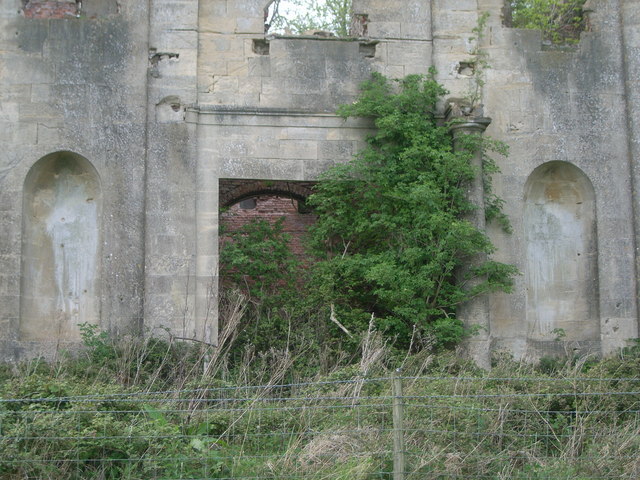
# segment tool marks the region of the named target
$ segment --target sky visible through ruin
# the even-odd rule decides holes
[[[325,4],[325,0],[281,0],[279,7],[279,14],[283,17],[289,20],[303,16],[308,12],[312,11],[311,6],[316,5],[321,6]],[[272,33],[284,33],[284,28],[282,29],[277,29]],[[268,13],[272,14],[273,5]]]

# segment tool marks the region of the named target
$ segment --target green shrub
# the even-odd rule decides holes
[[[473,136],[464,137],[460,142],[465,148],[454,150],[448,126],[439,125],[436,116],[436,104],[447,91],[435,81],[433,72],[428,76],[412,75],[396,82],[377,74],[362,85],[360,97],[355,103],[341,107],[339,113],[344,117],[362,117],[372,119],[377,131],[369,137],[367,147],[348,163],[336,166],[323,175],[308,203],[315,208],[318,219],[311,231],[311,247],[318,260],[311,270],[310,290],[320,305],[334,305],[337,320],[353,334],[366,331],[373,312],[376,328],[405,349],[416,335],[435,338],[435,346],[450,346],[460,342],[464,332],[460,321],[455,318],[455,307],[473,296],[496,290],[509,291],[516,268],[498,262],[488,261],[474,269],[461,281],[455,275],[474,255],[491,253],[495,250],[488,237],[463,217],[478,207],[467,200],[466,187],[475,176],[483,174],[472,167],[470,160],[476,150],[488,151],[501,145]],[[499,199],[491,197],[489,210],[495,217],[500,205]],[[477,287],[470,291],[462,285],[472,279],[477,280]],[[487,158],[484,173],[495,171],[495,164]],[[342,333],[334,326],[337,335]]]

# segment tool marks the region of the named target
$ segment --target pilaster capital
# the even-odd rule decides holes
[[[455,136],[462,134],[482,134],[491,123],[491,118],[485,117],[482,105],[473,106],[466,99],[449,99],[447,102],[447,107],[445,111],[445,119],[449,126],[450,132]]]

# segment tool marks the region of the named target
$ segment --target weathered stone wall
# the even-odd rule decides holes
[[[91,290],[90,282],[80,290],[62,291],[69,280],[47,274],[50,258],[54,265],[64,265],[62,242],[52,243],[66,235],[51,222],[48,233],[33,234],[32,222],[40,213],[28,208],[33,196],[52,212],[64,210],[64,202],[47,195],[47,179],[31,190],[25,187],[26,176],[39,160],[54,152],[70,152],[85,159],[95,171],[101,187],[101,207],[95,219],[100,241],[96,251],[100,254],[99,289],[89,296],[91,314],[76,318],[78,322],[96,320],[95,311],[99,312],[100,328],[125,331],[140,327],[143,312],[144,252],[144,185],[147,71],[147,8],[144,2],[122,3],[121,10],[91,17],[27,18],[21,0],[6,0],[0,4],[0,77],[2,149],[0,153],[0,332],[0,358],[15,359],[24,355],[51,354],[67,342],[79,340],[76,320],[67,319],[66,335],[55,335],[57,318],[48,315],[53,308],[65,316],[74,310],[73,304],[83,303],[83,290]],[[21,308],[26,316],[33,310],[29,305],[45,308],[41,330],[21,323]],[[38,298],[29,298],[27,287],[38,280],[40,274],[51,280],[48,286],[41,282],[33,291]],[[82,265],[76,260],[65,275],[82,275]],[[32,266],[21,270],[22,254],[33,259]],[[57,296],[66,297],[55,307],[42,306]],[[78,253],[85,247],[79,244],[68,246]],[[77,192],[77,198],[86,193],[90,199],[89,192]],[[58,308],[66,302],[68,307]]]
[[[194,321],[196,246],[196,181],[197,145],[196,126],[185,121],[187,108],[197,103],[198,23],[198,0],[151,0],[150,5],[148,51],[148,95],[145,99],[148,118],[147,131],[147,161],[146,182],[143,188],[146,192],[145,241],[145,331],[155,335],[163,335],[167,328],[174,335],[190,338],[194,336],[202,337],[202,332],[196,332]]]
[[[503,27],[503,0],[353,0],[362,38],[281,37],[264,34],[264,0],[45,1],[6,0],[0,6],[0,139],[0,318],[0,358],[13,359],[42,352],[52,355],[62,343],[78,341],[77,322],[89,321],[111,331],[146,330],[216,343],[217,327],[218,214],[222,181],[313,181],[328,165],[349,159],[361,146],[372,125],[366,121],[336,117],[335,108],[356,98],[359,83],[375,71],[397,78],[437,68],[437,77],[455,97],[479,96],[492,123],[486,133],[510,145],[511,155],[499,161],[503,173],[494,177],[496,192],[503,197],[515,231],[508,236],[493,225],[488,228],[499,249],[494,257],[520,267],[514,294],[491,296],[489,334],[495,348],[506,348],[522,359],[569,351],[610,353],[638,335],[636,246],[640,228],[640,201],[635,193],[640,181],[640,128],[634,120],[640,110],[640,94],[635,81],[640,71],[639,0],[588,1],[590,29],[575,48],[551,50],[543,46],[539,33]],[[95,274],[74,285],[64,275],[56,277],[56,265],[66,265],[62,251],[90,252],[95,263],[74,262],[76,273],[89,269]],[[70,245],[58,240],[76,228],[58,213],[73,204],[71,211],[87,226]],[[488,54],[484,88],[476,83],[478,46]],[[474,31],[484,11],[490,13],[480,46]],[[50,310],[66,320],[61,323],[50,318]]]
[[[367,16],[367,35],[375,44],[375,54],[372,59],[375,70],[391,78],[401,78],[410,74],[425,74],[433,63],[433,35],[432,30],[433,22],[431,8],[432,3],[419,0],[408,0],[402,3],[402,7],[383,0],[353,0],[353,13]]]
[[[506,209],[515,228],[512,236],[494,232],[499,259],[516,264],[523,274],[517,281],[515,292],[510,295],[496,295],[492,300],[491,334],[496,344],[524,357],[537,357],[545,354],[592,351],[610,353],[638,334],[635,288],[633,210],[627,123],[624,66],[621,43],[618,1],[598,1],[590,20],[591,31],[583,33],[579,46],[565,50],[543,48],[539,32],[515,30],[491,24],[483,47],[490,55],[484,92],[485,113],[494,119],[487,133],[508,143],[511,150],[510,157],[499,162],[503,173],[496,177],[497,192],[506,200]],[[553,188],[548,188],[533,201],[527,195],[527,182],[533,182],[535,170],[560,161],[576,167],[593,187],[595,207],[594,227],[558,241],[552,239],[552,223],[558,223],[566,230],[571,222],[586,222],[585,202],[554,197]],[[551,176],[546,178],[565,195],[571,195],[572,183],[566,178],[554,183]],[[548,318],[551,326],[541,336],[539,321],[542,316]],[[556,292],[539,301],[535,295],[546,289]],[[571,214],[562,206],[571,202],[581,209]],[[540,234],[547,234],[547,246],[533,239]],[[586,267],[585,249],[594,264]],[[543,248],[534,258],[531,253],[537,247]],[[549,213],[536,219],[542,209]],[[551,213],[562,210],[564,217]]]
[[[632,208],[634,213],[633,218],[636,275],[640,270],[640,256],[639,251],[640,243],[640,125],[637,120],[640,114],[640,91],[637,80],[640,76],[640,2],[636,0],[620,1],[620,19],[622,26],[619,32],[622,43],[623,72],[624,76],[624,92],[626,103],[626,108],[624,115],[628,132],[627,140],[631,182]],[[591,0],[589,4],[590,8],[595,9],[595,1]],[[636,292],[640,289],[636,276]],[[640,293],[636,293],[636,302],[640,299]]]

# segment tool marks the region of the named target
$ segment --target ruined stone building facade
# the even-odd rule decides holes
[[[473,81],[474,30],[483,11],[491,13],[482,43],[490,65],[483,90],[484,115],[493,120],[485,133],[510,145],[510,157],[499,160],[502,173],[494,178],[496,194],[502,196],[514,229],[511,235],[489,225],[499,261],[515,264],[521,272],[513,294],[494,294],[481,305],[484,329],[476,341],[476,352],[495,348],[508,350],[521,359],[561,351],[612,353],[638,335],[638,243],[640,239],[640,0],[591,0],[586,4],[589,27],[575,48],[557,50],[544,45],[539,32],[503,27],[504,0],[353,0],[361,32],[352,39],[264,36],[264,9],[268,0],[120,0],[46,1],[2,0],[0,8],[0,360],[14,360],[40,354],[49,355],[80,341],[79,323],[88,322],[115,333],[168,330],[179,336],[215,342],[217,333],[217,268],[219,207],[273,192],[304,200],[310,182],[331,164],[349,159],[362,145],[370,126],[365,120],[343,120],[335,115],[336,106],[355,99],[359,83],[375,72],[398,78],[434,67],[452,97],[464,97]]]

